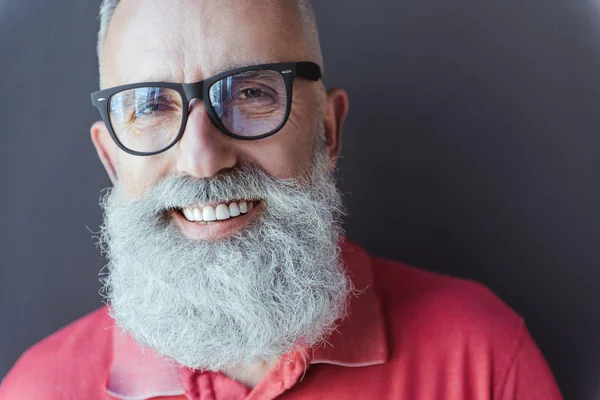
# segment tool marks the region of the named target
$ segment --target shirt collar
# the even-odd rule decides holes
[[[347,240],[341,243],[342,256],[348,273],[359,295],[350,297],[350,313],[327,340],[327,344],[313,349],[310,358],[310,364],[325,363],[348,367],[360,367],[385,363],[388,359],[388,343],[380,300],[375,291],[371,258],[363,249]],[[180,367],[149,349],[139,346],[131,337],[115,327],[113,331],[112,361],[107,379],[107,393],[119,399],[134,400],[162,396],[171,396],[185,394],[180,378]]]
[[[374,288],[374,282],[371,258],[363,249],[347,240],[342,243],[342,256],[347,268],[347,272],[352,280],[356,290],[361,294],[357,296],[351,295],[350,304],[350,313],[327,340],[327,344],[313,350],[311,364],[320,363],[326,363],[349,367],[359,367],[385,363],[388,358],[388,343],[380,300]]]

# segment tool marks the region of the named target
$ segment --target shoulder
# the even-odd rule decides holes
[[[28,349],[17,361],[0,386],[0,399],[29,398],[43,399],[58,398],[75,398],[79,395],[88,393],[95,388],[103,385],[111,358],[111,345],[113,320],[108,316],[106,306],[70,324]]]
[[[473,281],[444,275],[425,270],[399,262],[386,259],[374,257],[371,259],[376,289],[383,302],[394,309],[406,311],[408,317],[414,314],[415,318],[422,319],[426,316],[442,323],[449,324],[448,329],[459,322],[462,329],[470,325],[483,322],[501,326],[505,326],[514,331],[522,322],[521,318],[502,301],[489,289],[483,285]]]
[[[523,319],[486,287],[476,282],[435,273],[387,259],[372,257],[371,262],[374,278],[374,285],[384,312],[391,349],[390,356],[392,360],[410,359],[416,362],[444,366],[445,374],[455,369],[464,371],[465,364],[472,368],[469,378],[484,374],[492,379],[487,384],[493,385],[503,379],[503,375],[512,362],[524,336],[528,335]]]
[[[421,371],[426,380],[444,382],[459,381],[468,383],[461,391],[491,388],[496,398],[509,398],[511,393],[517,398],[553,400],[562,398],[551,371],[528,331],[522,318],[485,286],[468,280],[450,277],[416,268],[402,263],[380,258],[371,258],[375,288],[378,293],[386,320],[391,360],[394,365],[409,365],[411,369]]]
[[[388,329],[388,340],[391,345],[390,359],[393,364],[407,363],[413,370],[428,364],[426,379],[434,381],[467,381],[471,387],[487,387],[496,392],[504,390],[507,374],[514,369],[515,362],[524,347],[538,351],[525,326],[522,318],[483,285],[471,281],[438,274],[386,259],[371,258],[375,281],[374,285],[382,303]],[[536,359],[536,369],[548,370],[542,356]],[[548,382],[552,381],[551,374],[545,373]]]
[[[376,288],[385,309],[391,326],[400,324],[405,328],[410,327],[415,334],[439,340],[429,340],[428,345],[439,344],[446,347],[453,341],[463,343],[467,341],[472,345],[483,345],[508,351],[515,346],[524,327],[523,319],[486,287],[473,281],[443,275],[424,270],[398,262],[381,258],[371,258]]]

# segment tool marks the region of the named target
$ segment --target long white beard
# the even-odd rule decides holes
[[[272,361],[291,350],[297,344],[312,346],[324,340],[335,327],[335,321],[345,316],[352,284],[345,274],[340,255],[342,200],[329,167],[322,144],[315,152],[312,169],[303,182],[274,179],[256,166],[245,165],[209,179],[197,179],[179,176],[168,177],[147,192],[141,200],[130,201],[119,184],[106,194],[102,202],[105,214],[100,240],[108,260],[105,290],[113,319],[140,343],[190,368],[215,371],[236,366],[247,366],[262,361]],[[184,236],[165,215],[165,210],[196,204],[246,198],[262,200],[266,210],[250,226],[234,236],[211,242],[193,241]]]

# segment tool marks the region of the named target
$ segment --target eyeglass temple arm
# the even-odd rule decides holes
[[[321,69],[317,64],[310,62],[300,62],[296,64],[297,76],[316,81],[322,78],[322,74]]]

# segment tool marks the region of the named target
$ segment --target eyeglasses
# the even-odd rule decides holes
[[[320,67],[312,62],[299,62],[257,65],[230,70],[196,83],[181,84],[177,83],[154,82],[130,84],[102,90],[91,94],[93,105],[99,110],[113,140],[124,151],[132,155],[147,156],[158,154],[172,148],[183,135],[189,115],[189,105],[192,99],[201,99],[212,122],[220,131],[233,138],[244,140],[258,140],[275,134],[285,126],[291,112],[293,82],[296,77],[317,81],[322,77]]]

